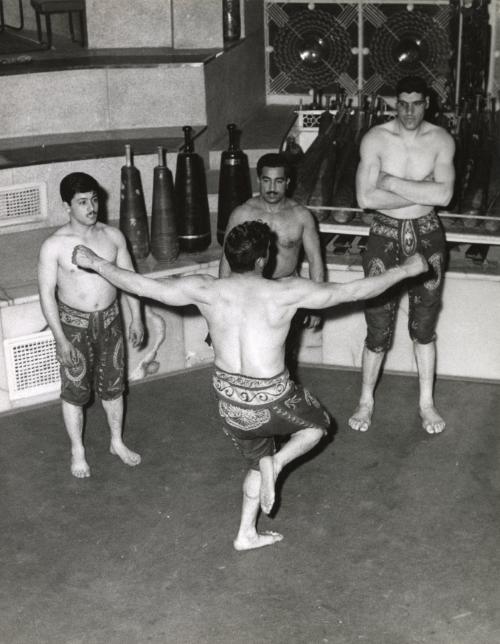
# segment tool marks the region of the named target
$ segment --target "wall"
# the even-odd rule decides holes
[[[204,94],[204,73],[203,64],[159,65],[150,67],[66,70],[0,77],[0,138],[71,132],[131,128],[182,126],[188,123],[195,125],[204,125],[206,121]],[[194,95],[200,100],[191,100]]]
[[[205,81],[207,108],[208,142],[213,142],[225,134],[227,124],[233,122],[240,125],[255,112],[256,108],[265,104],[265,70],[263,16],[263,5],[261,0],[245,0],[244,7],[245,38],[224,52],[224,55],[215,58],[205,65]]]
[[[492,30],[493,40],[492,55],[490,60],[490,64],[492,68],[492,72],[490,78],[490,90],[493,96],[497,96],[499,99],[500,87],[500,0],[490,0],[490,14],[491,18],[490,23]]]
[[[219,48],[223,46],[222,19],[222,0],[172,0],[173,44],[175,49]]]
[[[88,41],[89,48],[159,47],[172,47],[171,0],[86,0],[86,6]]]

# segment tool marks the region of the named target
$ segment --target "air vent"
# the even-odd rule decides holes
[[[10,400],[14,400],[38,395],[56,391],[60,388],[59,364],[56,358],[55,341],[50,331],[45,331],[38,333],[5,340],[4,341],[5,356]]]
[[[20,184],[12,186],[0,187],[0,226],[27,223],[38,221],[45,219],[47,215],[47,192],[45,183],[32,183],[30,184]]]

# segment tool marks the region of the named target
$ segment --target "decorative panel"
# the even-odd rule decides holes
[[[266,58],[266,77],[268,102],[288,96],[295,99],[316,90],[328,95],[343,89],[350,97],[360,93],[391,95],[398,80],[407,75],[418,75],[424,77],[440,98],[444,99],[448,92],[450,73],[451,42],[450,35],[452,11],[447,0],[410,4],[394,2],[341,2],[323,1],[312,3],[265,0]]]

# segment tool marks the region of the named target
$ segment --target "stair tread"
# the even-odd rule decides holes
[[[0,139],[0,169],[74,160],[122,156],[125,143],[131,143],[135,155],[154,153],[161,144],[168,152],[178,152],[184,142],[182,127],[163,127],[161,128],[137,128],[87,132],[77,132],[58,134],[18,137]],[[193,138],[198,137],[207,127],[203,125],[194,125],[193,130]]]

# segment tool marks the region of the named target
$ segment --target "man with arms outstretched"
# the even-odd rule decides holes
[[[61,367],[61,392],[63,419],[71,442],[71,473],[78,478],[90,477],[90,469],[86,459],[83,442],[84,410],[93,389],[99,395],[107,418],[111,434],[110,451],[129,466],[139,465],[141,457],[126,447],[122,439],[124,408],[123,402],[124,380],[124,351],[121,318],[115,287],[95,273],[87,273],[76,268],[72,262],[72,250],[76,244],[86,244],[108,260],[125,269],[134,270],[125,239],[119,230],[98,221],[98,182],[91,176],[80,171],[65,176],[60,184],[61,197],[70,220],[43,242],[39,255],[38,276],[41,307],[56,342],[56,355]],[[140,311],[140,302],[134,297],[126,296],[131,315],[129,338],[133,346],[138,347],[142,343],[144,331]]]
[[[244,481],[241,520],[234,546],[238,551],[261,547],[282,540],[282,535],[273,532],[258,533],[256,527],[259,507],[268,514],[272,509],[275,498],[275,482],[283,467],[315,446],[329,427],[329,415],[311,393],[291,380],[284,364],[285,342],[292,318],[299,307],[321,309],[345,302],[374,296],[403,279],[420,273],[428,267],[420,254],[410,258],[401,266],[390,270],[382,275],[345,284],[319,284],[295,276],[277,281],[263,278],[273,234],[265,222],[252,221],[234,227],[227,235],[224,252],[231,268],[230,277],[217,279],[207,275],[189,276],[158,281],[123,270],[96,255],[84,246],[76,246],[72,260],[80,267],[93,270],[119,288],[170,305],[182,306],[195,303],[207,322],[214,346],[215,364],[213,383],[225,432],[247,460],[250,469]],[[276,435],[291,437],[279,450],[275,451],[274,439]]]
[[[356,180],[358,202],[361,207],[375,210],[363,259],[365,276],[377,275],[399,264],[415,252],[422,253],[430,265],[430,272],[409,282],[409,333],[413,341],[420,386],[419,410],[423,428],[430,434],[439,434],[445,429],[445,422],[435,408],[433,394],[436,361],[435,332],[441,301],[445,262],[445,237],[434,206],[445,206],[451,199],[454,183],[454,141],[447,131],[424,120],[425,111],[429,104],[429,94],[424,80],[417,77],[406,77],[399,81],[397,88],[396,119],[370,129],[361,142],[361,157]],[[362,389],[359,404],[349,421],[351,428],[365,432],[370,425],[374,406],[374,391],[385,354],[391,346],[399,295],[396,289],[366,303],[367,336],[362,359]]]

